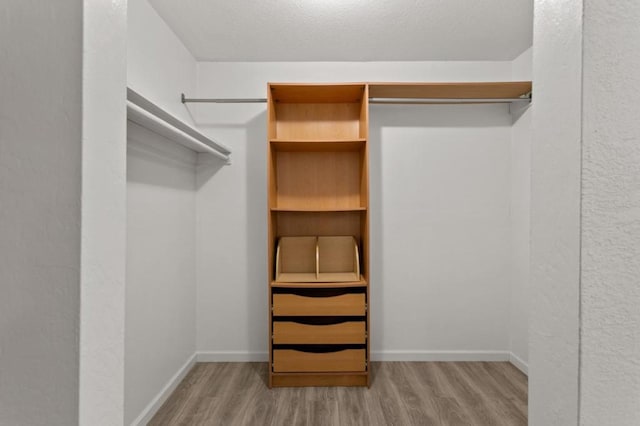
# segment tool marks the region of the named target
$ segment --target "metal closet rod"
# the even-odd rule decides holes
[[[181,102],[184,103],[266,103],[268,99],[264,98],[187,98],[183,92],[181,95]]]
[[[374,104],[450,104],[473,103],[502,103],[525,102],[531,102],[531,97],[527,95],[523,97],[511,98],[400,98],[383,98],[369,97],[369,103]],[[233,103],[267,103],[267,98],[188,98],[182,93],[181,98],[182,103],[222,103],[226,104]]]
[[[530,102],[531,98],[381,98],[369,97],[369,104],[417,104],[415,105],[424,104],[466,104],[489,103],[502,103],[525,102]]]

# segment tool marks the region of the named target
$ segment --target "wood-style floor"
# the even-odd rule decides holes
[[[372,364],[372,388],[267,388],[267,363],[200,363],[195,366],[151,421],[149,425],[257,425],[289,426],[300,425],[381,426],[444,425],[506,426],[527,425],[527,377],[509,363],[497,362],[386,362]]]

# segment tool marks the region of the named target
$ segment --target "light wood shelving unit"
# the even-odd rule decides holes
[[[269,386],[368,386],[370,382],[370,356],[369,229],[368,110],[370,100],[389,100],[393,103],[416,100],[423,103],[509,103],[530,101],[531,81],[518,82],[294,84],[268,84],[268,255],[269,299]]]
[[[268,222],[269,327],[270,386],[369,386],[369,380],[369,188],[368,165],[368,93],[367,84],[269,84],[268,89]]]

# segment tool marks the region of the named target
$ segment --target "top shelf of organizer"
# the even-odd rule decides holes
[[[368,83],[369,87],[369,98],[411,98],[444,99],[509,99],[518,98],[531,92],[532,88],[532,81],[516,81],[514,82],[466,82],[444,83],[404,83],[400,82],[394,83],[387,82],[379,83]]]
[[[278,84],[269,84],[271,98],[273,102],[280,103],[357,103],[362,101],[365,93],[366,85],[365,83],[318,84],[276,83]]]
[[[325,84],[271,83],[269,87],[268,120],[268,137],[272,140],[296,140],[302,142],[324,140],[335,142],[347,140],[366,140],[368,133],[367,119],[368,115],[367,109],[368,101],[366,83],[329,83]],[[285,146],[292,147],[292,143]]]

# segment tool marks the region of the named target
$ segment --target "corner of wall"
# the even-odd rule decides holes
[[[582,68],[583,2],[552,2],[545,0],[535,0],[533,70],[535,78],[532,119],[534,136],[531,146],[531,298],[529,337],[529,367],[535,373],[529,385],[529,420],[532,425],[578,425],[579,397],[579,385],[578,381],[580,337],[579,316],[580,301],[581,143]]]
[[[533,45],[524,51],[511,62],[512,76],[512,81],[525,81],[532,80],[533,66]]]
[[[511,353],[510,361],[526,374],[528,358],[528,334],[529,282],[530,264],[529,260],[530,246],[530,187],[531,165],[530,151],[532,135],[531,114],[533,103],[512,110],[512,121],[510,155],[511,203],[510,207],[511,235],[511,275],[509,321],[509,349]],[[512,81],[526,81],[532,79],[532,57],[533,49],[531,46],[512,61]]]
[[[124,417],[125,284],[126,220],[126,36],[127,15],[126,1],[97,2],[84,0],[83,10],[82,141],[81,297],[80,314],[79,425],[120,425]]]
[[[189,111],[179,98],[181,93],[191,93],[195,91],[197,63],[193,55],[147,0],[128,1],[127,66],[127,85],[135,90],[145,97],[187,123],[193,126],[194,122]]]
[[[197,361],[197,355],[195,352],[192,356],[188,358],[184,365],[180,367],[176,373],[171,377],[158,393],[142,411],[136,419],[131,422],[131,426],[140,426],[147,425],[187,375],[194,366]]]

